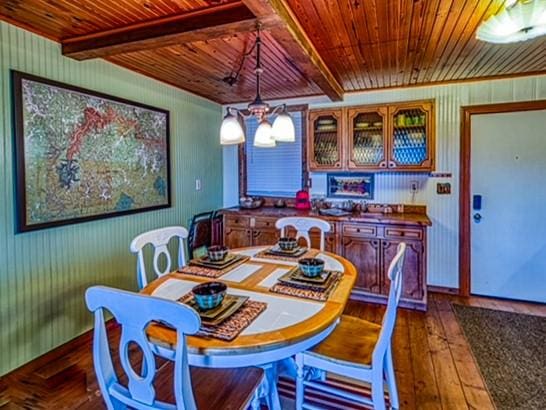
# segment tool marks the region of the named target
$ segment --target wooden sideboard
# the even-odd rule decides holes
[[[389,286],[387,275],[388,266],[395,254],[397,245],[402,241],[407,244],[407,249],[403,274],[404,278],[401,306],[424,310],[427,306],[426,267],[426,243],[427,227],[432,224],[423,207],[412,207],[411,212],[386,214],[376,213],[357,213],[344,217],[330,217],[322,216],[310,211],[298,211],[292,208],[277,209],[273,208],[262,208],[255,210],[236,208],[227,209],[223,211],[224,222],[223,231],[224,244],[230,248],[271,245],[278,240],[280,233],[274,226],[277,219],[287,216],[310,216],[328,220],[332,229],[326,236],[325,246],[326,250],[343,256],[353,263],[359,273],[352,295],[353,299],[371,301],[386,302]],[[312,247],[319,248],[319,231],[311,232]]]

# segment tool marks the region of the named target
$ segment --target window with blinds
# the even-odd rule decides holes
[[[254,196],[294,197],[296,192],[302,189],[302,149],[303,117],[302,112],[291,112],[295,127],[296,141],[292,143],[278,142],[275,148],[264,148],[254,147],[253,140],[258,124],[257,119],[253,117],[246,120],[246,139],[247,195]],[[269,120],[272,124],[275,118],[271,116]]]

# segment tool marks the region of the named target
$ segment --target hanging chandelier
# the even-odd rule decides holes
[[[243,61],[239,70],[235,76],[232,75],[223,80],[232,86],[237,80],[246,56],[256,49],[256,64],[255,68],[256,82],[256,97],[247,107],[248,114],[234,107],[227,107],[225,116],[220,129],[220,141],[222,145],[229,145],[243,143],[245,140],[245,134],[239,119],[241,117],[245,118],[256,117],[258,125],[254,138],[254,146],[265,148],[275,147],[277,142],[295,142],[295,129],[293,121],[287,110],[286,103],[272,107],[266,102],[262,100],[260,93],[260,78],[264,71],[261,64],[261,40],[259,27],[258,26],[255,43],[248,52],[243,55]],[[268,116],[276,115],[277,115],[272,125],[268,120]]]
[[[510,43],[523,41],[538,37],[546,34],[546,0],[508,0],[502,10],[489,18],[480,25],[476,35],[477,39],[492,43]]]

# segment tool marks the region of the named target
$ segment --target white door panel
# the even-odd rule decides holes
[[[479,223],[472,219],[471,226],[472,247],[471,254],[471,293],[476,294],[533,301],[546,302],[546,110],[498,114],[476,115],[472,117],[471,141],[471,165],[472,195],[482,194],[482,210],[472,210],[472,215],[479,213],[482,218]]]

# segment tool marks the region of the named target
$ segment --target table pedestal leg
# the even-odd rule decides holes
[[[278,371],[277,366],[279,365],[275,362],[276,363],[271,363],[261,366],[265,373],[264,379],[258,389],[258,396],[261,401],[265,401],[265,403],[270,410],[281,410],[281,407],[279,395],[277,387],[278,377]]]

